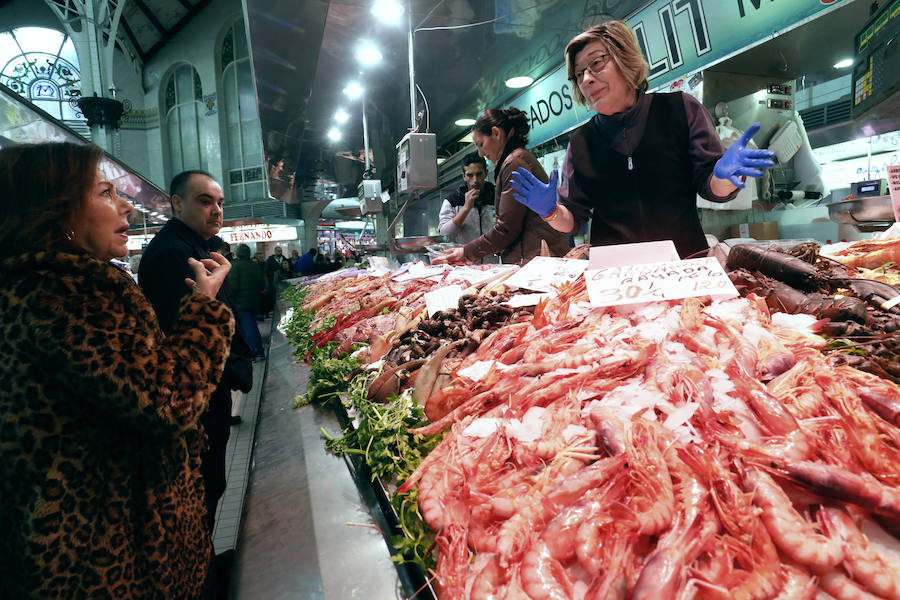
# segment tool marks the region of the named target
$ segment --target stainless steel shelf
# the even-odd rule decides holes
[[[833,203],[828,205],[830,219],[838,223],[850,224],[860,227],[873,228],[890,226],[895,220],[891,196],[876,196],[874,197],[859,198]]]

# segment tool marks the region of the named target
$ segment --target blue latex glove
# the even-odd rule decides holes
[[[514,199],[525,205],[540,216],[545,217],[549,216],[555,208],[557,203],[557,189],[558,175],[557,170],[553,170],[548,185],[542,182],[530,172],[520,166],[511,176],[511,185],[514,191],[513,195]]]
[[[728,180],[737,187],[742,189],[745,187],[741,177],[761,177],[763,172],[759,169],[772,167],[775,163],[771,160],[775,157],[774,151],[759,149],[748,149],[747,144],[753,136],[760,128],[760,123],[756,122],[748,128],[738,141],[732,144],[714,166],[713,174],[718,178]]]

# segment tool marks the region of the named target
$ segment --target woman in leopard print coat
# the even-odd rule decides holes
[[[222,372],[234,326],[230,310],[214,296],[228,270],[227,261],[195,264],[194,293],[185,297],[176,329],[168,338],[160,331],[152,308],[130,276],[109,263],[109,258],[126,254],[123,231],[133,207],[120,197],[97,167],[102,154],[96,147],[67,144],[44,144],[0,149],[0,533],[0,598],[195,598],[201,595],[211,558],[199,459],[204,440],[196,424]]]

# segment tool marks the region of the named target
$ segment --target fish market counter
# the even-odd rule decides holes
[[[292,348],[283,335],[273,326],[267,374],[264,379],[249,480],[238,537],[229,597],[243,599],[322,599],[329,600],[410,598],[419,586],[405,569],[391,562],[388,540],[390,529],[367,475],[360,474],[349,461],[326,452],[321,429],[332,435],[340,434],[340,425],[333,411],[309,404],[296,411],[293,407],[295,396],[305,393],[310,367],[293,362]]]

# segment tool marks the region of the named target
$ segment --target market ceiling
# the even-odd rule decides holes
[[[359,150],[363,147],[360,105],[348,102],[342,91],[350,80],[360,75],[370,100],[367,105],[380,119],[369,116],[370,144],[378,152],[378,137],[396,143],[411,127],[407,49],[408,15],[395,27],[377,21],[370,11],[373,0],[319,0],[299,2],[292,0],[246,0],[264,144],[268,156],[285,157],[285,170],[296,164],[298,181],[311,182],[337,151]],[[611,17],[625,17],[646,4],[647,0],[535,0],[531,1],[443,0],[411,0],[414,45],[415,81],[424,96],[418,95],[417,112],[424,112],[420,127],[437,133],[439,149],[451,145],[470,128],[453,125],[458,118],[473,118],[486,106],[499,106],[519,91],[505,87],[504,81],[515,74],[539,78],[561,62],[563,49],[570,38],[585,27]],[[371,40],[384,56],[380,64],[361,74],[355,54],[359,41]],[[326,136],[338,107],[344,107],[352,118],[340,126],[343,137],[339,143],[330,142]],[[382,143],[382,154],[393,149]]]

